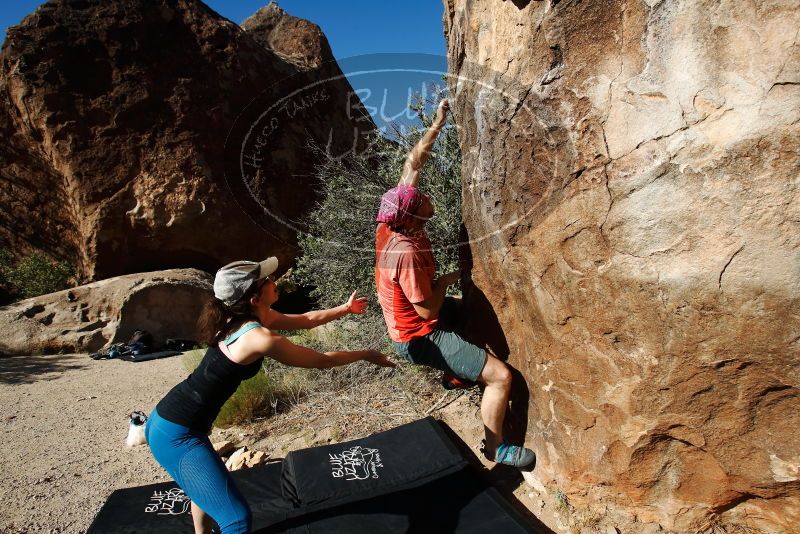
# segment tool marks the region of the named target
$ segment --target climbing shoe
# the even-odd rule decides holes
[[[465,379],[460,378],[454,375],[447,373],[443,373],[441,381],[443,388],[447,390],[461,389],[465,389],[470,388],[476,385],[476,383]]]
[[[487,452],[484,441],[483,448],[484,455],[488,459],[501,464],[519,468],[528,467],[534,463],[536,458],[535,453],[529,449],[524,447],[513,445],[503,441],[497,448],[494,454],[490,456]]]

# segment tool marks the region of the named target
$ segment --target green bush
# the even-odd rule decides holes
[[[321,185],[320,200],[308,219],[306,232],[299,239],[301,252],[293,275],[299,283],[316,287],[313,293],[323,307],[342,304],[356,288],[369,299],[370,307],[366,316],[357,318],[359,326],[348,341],[357,348],[370,347],[387,349],[388,338],[378,302],[374,282],[374,249],[375,219],[383,192],[397,185],[407,153],[431,124],[435,113],[426,111],[424,102],[419,101],[411,107],[417,115],[418,123],[408,131],[395,130],[396,141],[380,136],[373,137],[367,149],[344,159],[328,157],[320,150],[323,163],[317,167],[317,177]],[[455,126],[449,121],[441,133],[421,174],[420,187],[431,199],[435,208],[435,215],[427,224],[427,233],[431,240],[440,274],[458,268],[458,253],[457,246],[461,221],[460,149]],[[435,109],[439,95],[427,104]]]
[[[0,248],[0,280],[5,280],[5,273],[9,271],[13,266],[13,258],[9,251],[4,248]]]
[[[41,253],[35,252],[21,259],[15,263],[10,253],[4,249],[0,249],[0,284],[7,287],[13,293],[17,294],[22,298],[29,298],[62,290],[68,288],[70,279],[74,273],[73,268],[64,262],[56,262]]]

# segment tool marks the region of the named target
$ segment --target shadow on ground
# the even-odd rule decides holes
[[[497,464],[491,469],[487,469],[469,446],[459,436],[456,432],[451,429],[443,422],[439,421],[440,425],[454,444],[474,468],[478,470],[487,483],[495,487],[511,506],[528,519],[536,532],[543,534],[555,534],[526,507],[519,501],[514,492],[525,481],[519,469]]]
[[[0,384],[30,384],[42,380],[51,380],[59,378],[63,371],[88,367],[87,355],[74,354],[72,355],[40,355],[0,357]]]

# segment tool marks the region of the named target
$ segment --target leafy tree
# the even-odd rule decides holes
[[[29,298],[66,289],[73,274],[73,268],[66,263],[54,261],[41,253],[35,252],[14,263],[12,256],[6,249],[0,249],[0,286],[6,289],[7,293],[25,298]]]

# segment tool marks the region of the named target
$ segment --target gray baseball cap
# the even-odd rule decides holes
[[[230,263],[219,269],[216,273],[213,286],[215,297],[230,307],[241,299],[244,295],[256,282],[265,278],[274,273],[278,267],[278,261],[276,257],[272,257],[260,262],[255,262],[243,260]]]

